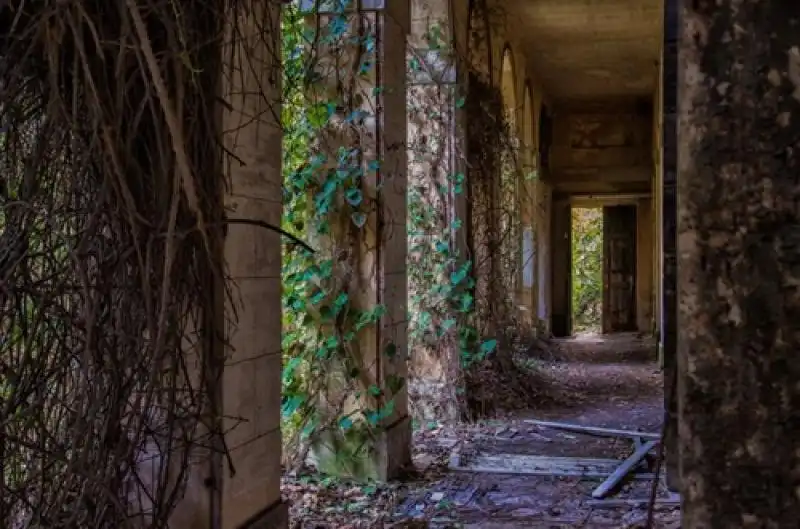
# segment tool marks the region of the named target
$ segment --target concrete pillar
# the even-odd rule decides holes
[[[651,272],[651,283],[653,287],[653,325],[652,330],[660,337],[661,321],[661,258],[662,254],[661,241],[661,225],[662,211],[661,207],[662,171],[662,62],[660,58],[657,65],[657,81],[654,93],[653,118],[653,144],[652,159],[654,166],[654,173],[651,182],[651,194],[652,222],[651,228],[653,255],[653,266]],[[658,343],[658,359],[660,368],[662,358],[659,338]]]
[[[676,191],[677,137],[676,121],[677,89],[677,16],[677,0],[666,0],[665,4],[662,79],[662,161],[661,182],[662,275],[661,342],[663,365],[665,405],[665,468],[668,486],[675,491],[680,486],[677,417],[676,373],[677,365],[677,320],[676,285],[677,276],[676,257]]]
[[[636,273],[636,293],[637,327],[640,332],[647,333],[652,330],[653,270],[653,226],[652,201],[649,197],[637,200],[637,233],[636,250],[637,254]]]
[[[227,461],[220,461],[222,482],[221,525],[222,529],[278,528],[287,526],[287,508],[281,501],[280,489],[281,463],[280,404],[281,390],[281,243],[279,234],[261,227],[234,224],[228,227],[224,248],[229,273],[234,283],[234,300],[238,323],[226,327],[226,337],[230,346],[223,375],[222,404],[226,442],[235,474],[229,473]],[[254,219],[279,226],[282,208],[281,145],[282,132],[274,117],[280,116],[280,45],[280,6],[269,0],[250,0],[236,6],[240,13],[230,17],[239,25],[227,41],[223,96],[229,105],[223,114],[224,145],[232,155],[229,168],[230,187],[226,199],[229,218]]]
[[[354,419],[358,425],[341,434],[331,430],[315,443],[313,457],[319,469],[327,473],[382,480],[394,478],[410,461],[411,428],[407,392],[407,243],[406,226],[407,188],[406,45],[410,22],[409,0],[361,1],[362,11],[345,13],[322,10],[309,21],[323,33],[315,48],[318,86],[309,88],[308,96],[326,104],[336,102],[329,121],[315,140],[314,149],[324,161],[316,171],[321,179],[362,164],[357,176],[345,175],[361,199],[354,205],[343,198],[334,203],[339,215],[330,222],[330,231],[315,233],[316,243],[350,276],[342,279],[353,309],[367,312],[382,306],[385,310],[379,321],[360,328],[350,340],[347,349],[356,357],[358,388],[354,395],[342,395],[341,379],[353,379],[352,368],[341,365],[342,373],[330,373],[325,405],[343,402],[347,410],[386,410],[391,402],[392,412],[379,420],[378,428],[362,435],[358,428],[372,429],[360,412]],[[340,162],[344,152],[354,153]]]
[[[551,255],[552,299],[551,330],[554,336],[563,337],[571,335],[571,208],[567,201],[551,202]]]
[[[463,160],[464,138],[464,112],[460,103],[464,91],[460,59],[464,51],[456,48],[466,34],[467,3],[463,1],[435,0],[413,0],[411,6],[410,65],[408,95],[408,124],[409,190],[421,204],[408,207],[411,215],[424,217],[424,231],[409,235],[409,261],[415,273],[409,276],[409,308],[414,317],[421,318],[423,313],[431,316],[431,325],[426,328],[419,327],[411,338],[411,373],[409,387],[412,409],[416,419],[454,421],[460,416],[459,393],[461,370],[459,338],[461,315],[456,309],[452,295],[437,294],[437,289],[443,287],[461,290],[469,288],[467,281],[452,286],[450,277],[469,262],[465,224],[467,220],[467,185]],[[436,244],[447,244],[447,252],[437,251]],[[421,296],[425,301],[418,305],[413,300]]]
[[[764,0],[701,2],[681,1],[679,124],[678,233],[679,337],[678,346],[679,399],[683,508],[683,528],[794,528],[800,519],[800,457],[797,450],[800,443],[800,281],[800,183],[798,179],[800,124],[800,4]]]
[[[551,254],[552,250],[551,239],[551,223],[552,191],[549,184],[540,178],[535,185],[536,209],[537,257],[537,281],[538,285],[537,294],[537,311],[539,331],[546,336],[551,332],[551,320],[550,315],[552,295],[552,277]]]

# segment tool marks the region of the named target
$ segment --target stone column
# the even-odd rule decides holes
[[[550,184],[544,181],[540,170],[539,178],[536,184],[535,221],[537,249],[537,307],[538,331],[544,336],[549,336],[551,329],[551,317],[550,317],[552,293],[552,269],[551,262],[552,246],[551,242],[552,192]]]
[[[662,159],[661,182],[662,273],[661,343],[663,363],[665,406],[665,468],[667,484],[672,490],[677,490],[679,485],[679,458],[678,447],[676,377],[677,361],[677,321],[676,286],[677,274],[676,257],[676,185],[677,143],[676,115],[677,93],[677,35],[678,27],[677,0],[666,0],[665,4],[662,79]]]
[[[410,423],[406,382],[408,371],[406,194],[407,190],[406,51],[410,6],[408,0],[361,0],[359,12],[351,6],[346,14],[323,3],[314,14],[316,2],[303,0],[303,8],[313,13],[309,20],[322,34],[317,45],[316,84],[308,95],[329,107],[329,120],[315,140],[314,152],[324,161],[315,170],[318,177],[328,179],[332,173],[349,182],[350,191],[357,191],[358,202],[345,197],[332,203],[337,215],[327,232],[317,230],[315,243],[335,257],[337,269],[349,271],[341,276],[353,310],[366,312],[382,306],[385,311],[377,323],[370,323],[355,331],[347,348],[357,356],[357,375],[353,378],[351,370],[331,374],[326,403],[340,400],[349,411],[354,408],[385,409],[391,401],[391,412],[379,419],[378,428],[365,436],[326,434],[315,445],[312,456],[320,470],[327,473],[385,480],[396,477],[410,461]],[[357,378],[361,387],[351,396],[342,395],[341,380]]]
[[[558,201],[551,199],[551,276],[552,280],[551,295],[551,331],[555,337],[571,336],[571,211],[570,204],[564,200]]]
[[[651,198],[642,198],[637,201],[637,233],[636,250],[637,254],[636,271],[636,280],[635,284],[636,292],[637,326],[639,332],[648,333],[652,331],[652,321],[653,313],[652,309],[653,291],[652,281],[653,277],[653,225],[652,202]]]
[[[223,374],[222,405],[227,447],[235,473],[230,473],[227,461],[220,461],[222,485],[221,524],[222,529],[278,528],[287,526],[287,510],[280,496],[281,461],[280,404],[281,386],[281,240],[277,233],[260,226],[233,224],[228,226],[224,249],[229,273],[234,283],[233,307],[238,317],[236,324],[227,323],[226,334],[229,348]],[[272,0],[246,0],[236,7],[240,12],[230,17],[236,28],[229,28],[222,87],[226,108],[223,115],[224,145],[231,154],[228,169],[230,184],[226,198],[229,218],[253,220],[279,226],[282,212],[281,129],[275,118],[280,115],[280,6]]]
[[[452,284],[451,279],[469,261],[465,224],[468,220],[466,202],[467,186],[463,156],[464,117],[461,102],[465,90],[458,77],[462,71],[457,43],[458,27],[449,0],[412,0],[411,5],[411,28],[409,52],[408,120],[409,194],[409,215],[413,216],[409,224],[409,264],[415,274],[409,274],[409,308],[416,323],[410,336],[412,350],[409,386],[412,410],[417,419],[451,421],[459,420],[459,388],[461,373],[458,334],[462,317],[455,304],[455,292],[468,288],[468,275],[461,284]],[[466,2],[456,6],[466,18]]]
[[[797,526],[800,515],[800,428],[800,211],[798,207],[800,158],[800,34],[800,4],[764,0],[705,2],[683,1],[680,48],[678,223],[679,342],[679,400],[683,506],[683,528],[785,528]]]

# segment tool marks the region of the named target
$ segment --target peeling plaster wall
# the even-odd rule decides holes
[[[636,291],[637,325],[640,331],[650,331],[653,301],[652,207],[649,197],[653,172],[653,112],[651,102],[640,98],[561,102],[554,110],[553,146],[550,153],[551,171],[545,177],[552,186],[556,200],[559,204],[575,195],[591,195],[589,200],[603,206],[602,194],[629,194],[642,195],[642,199],[632,199],[628,203],[637,204],[637,287]],[[570,318],[570,252],[564,221],[554,218],[552,255],[553,262],[552,271],[553,295],[551,303],[554,325],[558,323],[559,333],[570,327],[562,321]]]
[[[583,103],[563,103],[556,107],[551,155],[552,173],[550,177],[557,192],[566,194],[575,193],[617,193],[648,192],[653,171],[652,152],[652,111],[649,102],[633,100],[601,101]]]
[[[653,128],[653,161],[654,169],[651,187],[652,191],[654,216],[652,229],[653,235],[653,276],[654,298],[654,310],[653,325],[655,333],[661,333],[662,288],[661,281],[662,259],[662,228],[661,224],[662,212],[662,195],[661,190],[663,185],[662,172],[662,127],[663,123],[662,116],[662,61],[659,59],[659,76],[654,95]]]
[[[653,216],[652,200],[648,198],[638,199],[637,207],[636,276],[636,299],[637,327],[640,332],[650,332],[652,328],[653,306],[654,293],[653,284],[653,225]]]

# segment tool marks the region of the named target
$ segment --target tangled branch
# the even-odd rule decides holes
[[[17,2],[0,7],[0,224],[0,523],[8,528],[86,528],[163,527],[183,493],[190,463],[204,453],[224,451],[217,394],[222,360],[222,292],[208,286],[226,284],[221,248],[225,215],[223,205],[225,155],[220,143],[219,88],[223,75],[223,49],[239,34],[237,15],[250,4],[233,0],[87,0],[70,2]]]

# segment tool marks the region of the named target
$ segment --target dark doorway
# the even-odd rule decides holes
[[[604,333],[632,331],[637,330],[636,313],[636,249],[637,215],[636,206],[630,205],[603,207],[603,265],[604,273],[603,290],[602,329]]]

